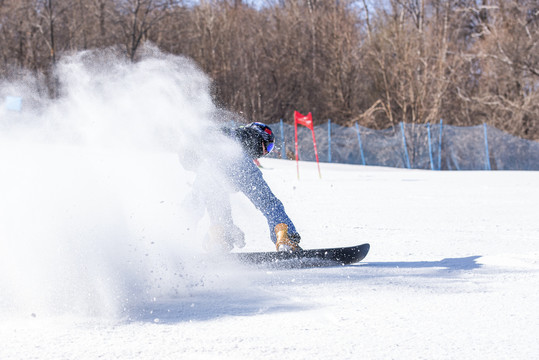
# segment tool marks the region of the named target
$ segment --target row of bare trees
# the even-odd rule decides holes
[[[484,122],[519,136],[539,141],[539,3],[535,0],[388,0],[384,1],[322,0],[277,0],[251,5],[238,0],[209,0],[191,3],[186,0],[0,0],[0,77],[16,79],[24,68],[46,76],[53,97],[55,84],[50,71],[63,54],[87,49],[118,47],[134,62],[142,43],[150,41],[167,53],[180,54],[193,58],[212,79],[215,99],[220,105],[254,120],[273,122],[281,118],[290,122],[293,110],[304,112],[312,111],[317,122],[329,119],[341,125],[357,122],[366,127],[383,128],[402,122],[415,123],[438,122],[442,117],[447,125],[474,125]]]

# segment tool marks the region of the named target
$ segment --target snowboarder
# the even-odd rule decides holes
[[[231,192],[241,191],[265,217],[270,229],[271,239],[275,245],[277,251],[284,251],[293,252],[299,249],[300,236],[291,220],[288,216],[281,201],[276,197],[264,179],[261,171],[253,160],[269,154],[273,150],[275,138],[271,129],[263,123],[254,122],[247,125],[230,128],[220,129],[225,136],[241,146],[241,153],[232,155],[228,154],[215,154],[209,159],[202,159],[192,154],[179,154],[185,168],[196,168],[197,176],[193,185],[193,191],[187,202],[192,213],[198,212],[198,218],[202,217],[204,210],[208,212],[210,220],[210,227],[204,241],[205,248],[209,251],[230,251],[235,247],[245,247],[244,233],[233,222],[229,196]]]

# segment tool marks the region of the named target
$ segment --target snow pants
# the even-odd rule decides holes
[[[296,228],[286,212],[282,203],[274,194],[264,179],[261,171],[251,159],[246,155],[238,158],[229,164],[219,164],[217,171],[214,167],[211,177],[206,171],[195,179],[194,193],[202,198],[212,224],[232,225],[233,221],[230,202],[230,192],[241,191],[264,216],[268,223],[271,239],[275,244],[276,238],[274,230],[275,226],[280,223],[286,223],[290,234],[297,234]]]

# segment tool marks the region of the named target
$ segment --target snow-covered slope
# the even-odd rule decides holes
[[[162,153],[140,154],[113,154],[36,145],[35,149],[2,147],[0,254],[0,359],[333,359],[518,359],[539,357],[539,221],[539,172],[435,172],[329,164],[321,164],[323,178],[319,179],[315,163],[300,163],[300,180],[293,161],[262,159],[263,173],[302,234],[304,248],[340,246],[369,242],[372,250],[364,262],[353,266],[310,269],[279,269],[250,267],[201,257],[200,241],[206,225],[204,219],[195,230],[184,226],[180,204],[190,180],[173,156]],[[246,251],[272,249],[263,217],[241,195],[233,195],[234,218],[247,235]],[[18,158],[5,154],[17,148]]]

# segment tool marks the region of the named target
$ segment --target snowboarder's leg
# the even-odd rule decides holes
[[[198,222],[207,210],[210,221],[210,227],[204,239],[203,247],[208,251],[229,251],[235,246],[240,248],[245,246],[244,233],[233,223],[231,206],[229,196],[229,186],[223,182],[206,168],[201,168],[197,176],[193,185],[193,190],[183,203],[187,205],[192,205],[194,216],[190,216]]]
[[[211,192],[210,196],[206,197],[206,207],[210,220],[210,227],[206,237],[204,247],[210,252],[214,251],[229,252],[235,247],[241,248],[245,246],[244,232],[233,223],[231,205],[229,195],[225,190],[221,191],[217,190]]]
[[[279,223],[286,225],[289,238],[298,239],[294,241],[299,243],[300,236],[291,220],[288,216],[281,201],[274,195],[269,186],[263,178],[262,173],[251,160],[250,162],[244,162],[235,175],[234,179],[234,183],[249,199],[254,205],[265,217],[268,223],[271,239],[275,243],[277,242],[276,227]]]

